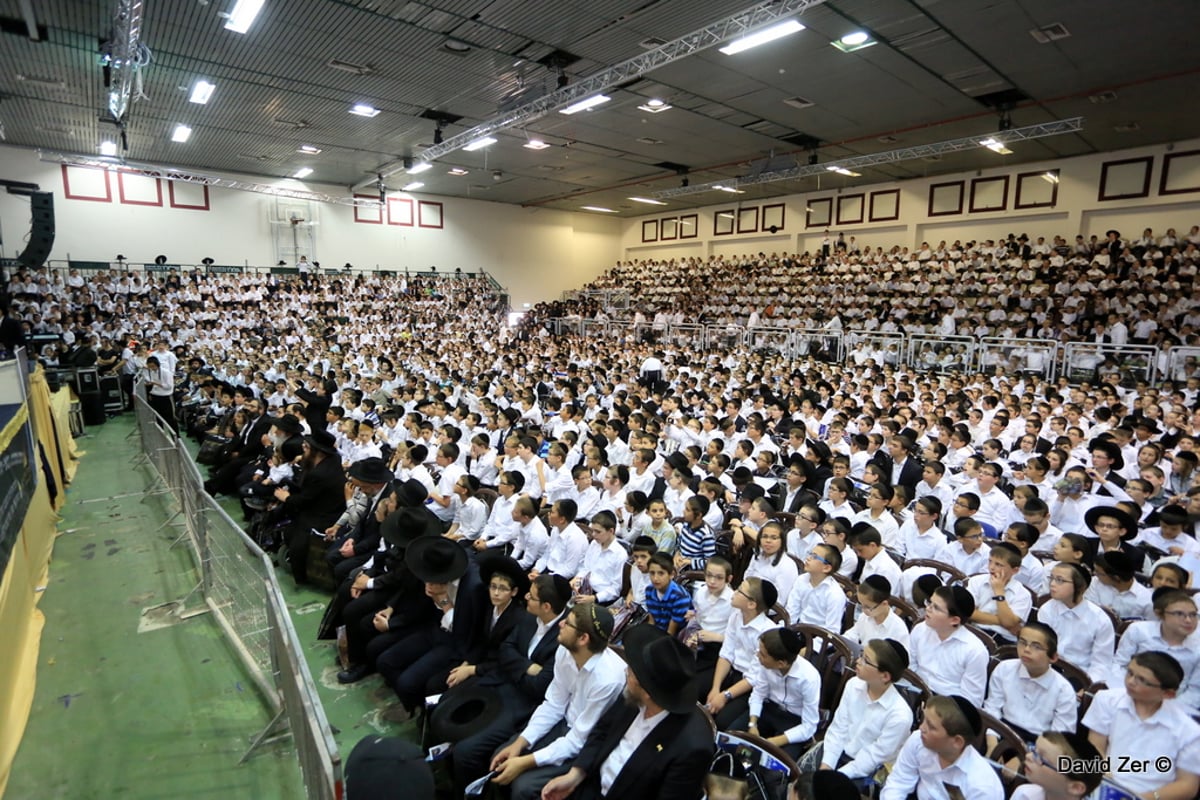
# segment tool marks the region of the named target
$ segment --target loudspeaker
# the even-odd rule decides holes
[[[78,382],[78,386],[77,393],[82,397],[90,395],[101,395],[98,373],[95,368],[81,368],[76,371]]]
[[[37,268],[45,263],[53,247],[55,236],[55,219],[53,203],[53,194],[48,192],[34,192],[30,194],[31,212],[31,230],[28,243],[25,248],[18,256],[18,261],[31,268]]]
[[[84,394],[80,396],[80,404],[84,423],[88,426],[103,425],[107,420],[103,396],[98,391],[94,394]]]

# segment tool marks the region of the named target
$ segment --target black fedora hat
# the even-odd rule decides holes
[[[385,484],[393,480],[393,474],[384,459],[377,457],[363,458],[351,464],[348,470],[348,477],[369,484]]]
[[[1125,464],[1120,446],[1115,442],[1110,439],[1106,438],[1097,437],[1090,442],[1088,447],[1089,451],[1100,451],[1106,454],[1112,462],[1110,470],[1116,471],[1124,468]]]
[[[294,416],[290,414],[285,414],[281,416],[272,418],[272,426],[289,435],[300,435],[303,431],[300,421]]]
[[[428,488],[417,479],[410,479],[402,483],[398,483],[396,487],[396,496],[398,507],[417,507],[422,505],[428,497]]]
[[[487,581],[492,575],[499,574],[507,578],[513,586],[517,589],[516,598],[522,598],[529,590],[530,582],[527,571],[514,559],[496,550],[489,550],[478,555],[476,561],[481,579]]]
[[[329,455],[335,455],[337,454],[335,437],[326,431],[318,430],[304,438],[311,448]]]
[[[1085,525],[1095,533],[1097,523],[1101,517],[1110,517],[1116,519],[1125,532],[1121,538],[1125,542],[1137,536],[1139,532],[1136,520],[1129,514],[1115,506],[1106,505],[1089,508],[1085,514]]]
[[[412,742],[395,737],[382,737],[372,734],[359,741],[350,753],[345,766],[345,784],[346,800],[365,800],[393,796],[398,786],[404,786],[404,796],[415,798],[434,798],[435,784],[432,771],[421,748]]]
[[[439,536],[420,536],[408,546],[405,556],[405,562],[412,574],[424,583],[441,584],[448,583],[462,577],[468,569],[468,558],[464,549],[457,543]]]
[[[623,643],[628,664],[638,682],[656,704],[672,713],[680,714],[689,712],[694,707],[697,694],[695,660],[689,649],[674,637],[652,625],[636,625],[626,631]]]
[[[380,526],[381,536],[387,543],[395,547],[405,548],[413,542],[422,537],[431,537],[440,533],[440,526],[428,511],[421,507],[402,507],[385,518]]]
[[[495,687],[484,687],[476,685],[467,685],[453,688],[445,693],[434,709],[430,718],[431,742],[458,742],[485,728],[498,718],[503,709],[502,697]]]

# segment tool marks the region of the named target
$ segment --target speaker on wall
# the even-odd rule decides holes
[[[32,268],[40,267],[45,263],[53,247],[55,236],[55,219],[52,192],[33,192],[29,194],[31,207],[31,229],[28,244],[18,256],[18,262]]]

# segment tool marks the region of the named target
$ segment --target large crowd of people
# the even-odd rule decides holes
[[[454,742],[450,764],[456,793],[481,780],[517,797],[613,796],[696,797],[720,765],[710,727],[739,732],[798,763],[800,793],[833,798],[876,789],[881,797],[1085,797],[1101,783],[1092,759],[1109,757],[1108,780],[1141,798],[1194,798],[1200,790],[1200,648],[1192,580],[1200,566],[1200,369],[1176,359],[1155,383],[1119,367],[1125,345],[1192,346],[1200,312],[1195,276],[1200,228],[1187,234],[1028,239],[870,250],[842,238],[813,254],[618,263],[573,299],[542,303],[514,325],[491,283],[462,275],[415,276],[138,274],[19,271],[7,276],[6,317],[60,341],[39,353],[48,366],[93,366],[144,381],[159,416],[201,440],[210,494],[237,496],[263,545],[278,548],[293,578],[332,593],[319,636],[345,635],[344,684],[378,673],[397,699],[387,718],[400,723],[428,713],[433,739]],[[890,360],[885,351],[778,353],[745,338],[696,344],[664,333],[682,324],[1094,342],[1110,352],[1081,380],[1009,364],[971,373],[964,363]],[[629,319],[628,333],[607,339],[560,321]]]

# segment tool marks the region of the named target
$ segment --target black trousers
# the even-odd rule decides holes
[[[173,394],[169,396],[158,395],[148,392],[147,397],[148,403],[153,410],[163,419],[167,427],[172,431],[176,431],[177,427]]]

